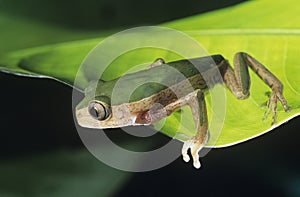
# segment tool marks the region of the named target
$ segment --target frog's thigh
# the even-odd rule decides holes
[[[189,162],[190,158],[188,154],[188,149],[191,149],[191,153],[193,160],[193,164],[195,168],[200,168],[201,165],[199,159],[199,152],[204,146],[207,143],[208,139],[208,126],[207,113],[204,94],[201,90],[196,90],[191,96],[187,103],[190,106],[193,116],[196,127],[197,132],[195,136],[191,139],[185,142],[184,143],[182,150],[182,154],[184,161]]]

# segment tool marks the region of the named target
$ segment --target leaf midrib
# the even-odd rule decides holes
[[[190,35],[206,35],[210,36],[215,35],[300,35],[300,29],[206,29],[204,30],[186,30],[182,32],[189,34]]]

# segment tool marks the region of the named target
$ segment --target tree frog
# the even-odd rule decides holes
[[[148,125],[164,118],[179,108],[186,105],[190,106],[194,120],[196,131],[196,135],[190,139],[184,142],[182,149],[183,160],[187,162],[191,159],[188,153],[189,148],[193,161],[194,168],[200,168],[199,152],[207,142],[209,137],[207,112],[205,102],[204,91],[209,88],[207,84],[208,81],[215,84],[220,83],[225,84],[237,99],[245,99],[249,97],[250,79],[248,67],[252,69],[272,91],[267,102],[267,107],[264,118],[272,111],[272,126],[276,122],[277,101],[280,101],[285,111],[289,111],[289,107],[283,95],[283,86],[279,79],[274,76],[266,67],[248,54],[244,52],[239,52],[235,54],[233,62],[234,70],[222,55],[215,55],[190,59],[185,59],[166,63],[160,58],[151,64],[149,68],[144,70],[122,76],[122,80],[121,87],[116,100],[113,103],[111,99],[112,92],[119,78],[109,81],[93,81],[86,89],[85,98],[80,102],[76,108],[76,117],[79,125],[83,127],[96,128],[113,128],[134,125]],[[126,99],[124,95],[131,90],[132,84],[144,84],[132,94],[130,99]],[[212,67],[211,60],[213,60],[221,77],[219,78],[212,72],[208,72]],[[144,80],[154,79],[163,83],[143,83]],[[172,72],[170,67],[175,69],[180,72]],[[160,103],[159,107],[153,107],[155,103]],[[203,75],[205,72],[209,73],[204,79]],[[188,88],[188,85],[192,85],[192,89]]]

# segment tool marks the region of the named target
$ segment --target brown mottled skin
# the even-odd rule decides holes
[[[275,124],[277,107],[277,101],[280,101],[285,111],[290,111],[287,103],[283,96],[282,91],[283,87],[281,82],[264,66],[251,56],[242,52],[238,52],[234,57],[234,70],[229,64],[221,55],[217,55],[208,57],[177,61],[165,64],[163,60],[159,59],[151,65],[149,69],[124,76],[124,82],[120,84],[120,89],[119,96],[115,102],[111,104],[110,109],[111,113],[108,119],[99,121],[90,119],[87,112],[86,108],[78,109],[76,114],[79,124],[86,127],[103,128],[119,127],[133,125],[147,125],[166,117],[182,106],[187,105],[191,108],[197,131],[195,136],[184,143],[182,151],[183,159],[189,161],[188,149],[191,149],[191,154],[196,168],[200,168],[200,165],[198,153],[206,143],[208,139],[208,124],[205,100],[203,91],[219,83],[225,84],[237,99],[244,99],[249,96],[250,78],[248,71],[248,66],[271,88],[272,92],[267,104],[267,108],[264,118],[272,111],[272,124]],[[105,103],[119,79],[102,83],[96,90],[99,94],[95,102]],[[167,85],[163,86],[154,84],[144,85],[142,90],[132,96],[130,101],[125,102],[121,99],[126,98],[126,91],[131,88],[131,84],[136,83],[141,83],[150,79],[155,79]],[[213,59],[217,67],[214,67],[208,59]],[[172,69],[178,70],[174,73]]]

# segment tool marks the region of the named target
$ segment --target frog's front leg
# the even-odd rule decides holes
[[[240,53],[235,54],[233,64],[234,62],[234,70],[228,65],[223,73],[223,77],[226,84],[231,92],[239,99],[246,99],[249,95],[250,82],[250,78],[248,70],[248,66],[272,89],[272,93],[267,103],[267,109],[264,118],[265,120],[271,109],[273,114],[272,119],[272,125],[276,123],[277,100],[280,101],[285,111],[289,111],[289,107],[282,93],[283,86],[279,79],[274,75],[263,65],[255,59],[248,54],[243,52],[238,52]]]
[[[193,164],[196,169],[200,168],[201,164],[199,160],[199,153],[200,151],[204,146],[207,142],[209,137],[208,128],[208,123],[206,106],[205,99],[203,92],[200,90],[196,90],[191,96],[187,104],[190,106],[196,127],[196,135],[191,139],[186,141],[183,146],[182,151],[183,160],[187,162],[191,159],[190,158],[188,154],[188,149],[190,149],[193,160]]]
[[[200,168],[201,165],[199,159],[199,152],[204,146],[207,143],[209,134],[208,133],[208,126],[207,113],[204,95],[202,91],[199,89],[183,97],[178,99],[174,102],[173,102],[162,108],[156,109],[150,109],[150,110],[140,114],[137,117],[136,123],[143,124],[149,124],[160,120],[168,116],[180,107],[187,105],[189,105],[191,109],[194,120],[196,127],[196,135],[192,138],[184,143],[182,150],[182,154],[184,161],[189,162],[190,158],[188,154],[188,149],[191,149],[191,153],[193,160],[193,164],[195,168]]]
[[[207,142],[209,137],[208,128],[208,123],[206,106],[205,99],[203,92],[199,89],[198,89],[184,97],[184,98],[179,99],[178,101],[173,104],[171,104],[165,108],[168,112],[173,111],[177,108],[176,105],[178,106],[188,105],[191,109],[196,128],[196,135],[192,138],[189,140],[185,141],[182,149],[182,153],[183,159],[185,162],[189,162],[190,158],[188,154],[188,149],[190,149],[191,155],[193,159],[193,164],[196,169],[200,168],[201,164],[199,160],[199,153],[200,151],[204,146]]]

